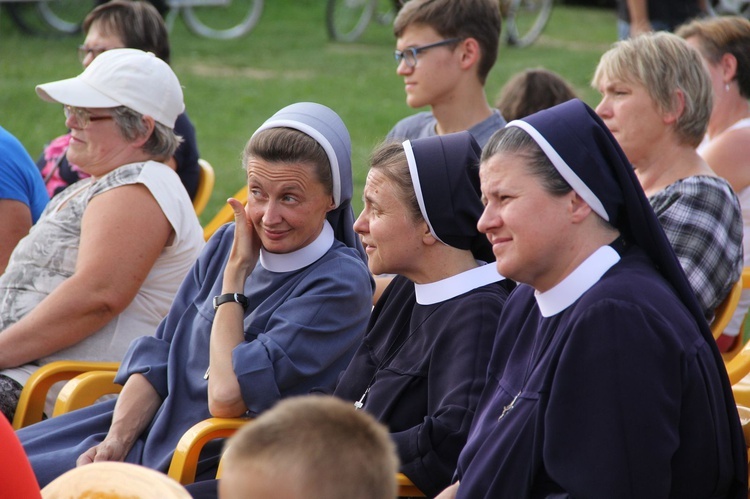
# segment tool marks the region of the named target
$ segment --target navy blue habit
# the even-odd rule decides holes
[[[527,131],[557,167],[562,160],[596,196],[599,210],[622,235],[610,245],[600,248],[558,285],[542,294],[521,283],[511,294],[504,307],[488,373],[488,379],[468,441],[458,461],[458,498],[693,498],[747,498],[747,467],[745,443],[724,365],[689,284],[622,151],[601,120],[581,101],[573,100],[511,124]]]
[[[450,246],[471,251],[481,266],[435,283],[417,285],[403,276],[396,276],[386,289],[374,308],[363,343],[337,384],[334,395],[355,402],[388,426],[397,447],[402,470],[426,496],[434,496],[450,484],[459,454],[464,445],[485,380],[487,366],[502,306],[514,284],[499,275],[493,263],[494,258],[488,239],[477,230],[477,222],[482,212],[478,171],[480,148],[467,131],[454,134],[406,141],[404,145],[415,191],[422,213],[434,236]]]

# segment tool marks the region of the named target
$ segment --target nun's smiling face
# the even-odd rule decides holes
[[[630,161],[637,169],[638,165],[648,161],[661,152],[656,150],[661,138],[667,133],[669,120],[664,116],[648,93],[646,87],[637,83],[603,76],[598,89],[602,96],[602,100],[596,108],[596,112],[602,119],[615,137]]]
[[[293,164],[282,162],[268,162],[251,156],[247,164],[249,194],[246,209],[247,214],[260,238],[264,249],[272,253],[289,253],[305,247],[314,241],[321,232],[327,212],[335,207],[332,197],[317,177],[313,166],[306,164]]]
[[[374,275],[386,273],[403,275],[413,280],[420,270],[424,233],[430,233],[423,219],[413,220],[406,202],[397,195],[397,190],[381,172],[371,169],[368,175],[364,191],[364,208],[354,225],[354,229],[360,236],[368,257],[368,266]]]
[[[499,153],[482,162],[480,169],[481,186],[485,209],[478,223],[478,229],[487,235],[492,247],[499,273],[506,277],[532,286],[539,291],[545,291],[555,285],[571,271],[569,262],[565,261],[566,249],[571,246],[569,228],[571,223],[569,214],[570,198],[576,194],[572,193],[555,197],[542,187],[539,178],[530,173],[526,157],[515,154]]]

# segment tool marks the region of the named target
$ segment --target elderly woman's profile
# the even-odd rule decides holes
[[[730,183],[717,175],[695,150],[705,135],[712,108],[712,90],[710,77],[701,60],[699,53],[673,33],[658,32],[618,42],[602,56],[593,78],[593,84],[603,95],[596,111],[618,142],[631,164],[684,270],[706,318],[711,322],[715,311],[740,277],[743,265],[742,246],[743,229],[741,207]]]
[[[77,77],[36,86],[41,99],[59,104],[72,138],[66,156],[90,176],[53,198],[32,230],[16,247],[0,280],[0,410],[12,421],[22,385],[39,366],[57,360],[120,361],[133,338],[153,334],[162,318],[166,315],[179,286],[204,245],[201,227],[177,174],[166,165],[181,141],[172,128],[184,107],[182,90],[176,75],[166,63],[151,54],[135,49],[116,49],[102,54]],[[53,406],[57,391],[52,389],[48,398],[48,412]]]

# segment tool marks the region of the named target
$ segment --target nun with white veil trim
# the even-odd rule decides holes
[[[427,496],[434,496],[450,483],[461,448],[465,443],[484,380],[500,312],[513,284],[498,274],[488,240],[476,228],[482,211],[478,171],[481,149],[468,132],[459,133],[381,145],[373,153],[364,193],[364,209],[353,226],[362,239],[372,274],[397,274],[375,305],[363,342],[335,388],[334,395],[351,401],[356,408],[367,411],[388,426],[399,453],[401,469]]]
[[[68,469],[93,461],[126,461],[166,472],[178,440],[192,425],[210,417],[234,417],[259,414],[283,397],[308,393],[312,387],[333,386],[338,374],[346,367],[361,340],[371,308],[372,281],[359,240],[353,232],[351,152],[349,133],[338,115],[329,108],[315,103],[296,103],[281,110],[260,127],[247,144],[243,160],[248,179],[249,196],[246,207],[231,199],[236,221],[217,230],[181,286],[169,312],[153,337],[142,337],[133,342],[120,367],[115,381],[125,385],[117,401],[107,401],[21,429],[18,434],[42,488]],[[212,477],[221,450],[219,443],[203,452],[197,480]]]
[[[509,124],[492,137],[484,150],[480,169],[481,187],[487,205],[478,226],[492,244],[499,272],[519,283],[504,306],[485,389],[467,443],[459,458],[457,482],[438,497],[479,498],[732,498],[747,497],[747,465],[744,439],[723,363],[692,289],[622,150],[601,120],[581,101],[575,99]]]

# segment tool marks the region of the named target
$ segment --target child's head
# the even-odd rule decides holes
[[[401,38],[404,32],[408,27],[416,25],[428,26],[445,39],[457,38],[462,39],[472,38],[476,40],[480,48],[481,54],[480,60],[477,66],[477,75],[483,85],[497,58],[501,25],[498,0],[408,0],[399,12],[394,22],[394,33],[397,38]]]
[[[497,99],[495,105],[507,121],[519,119],[539,111],[567,101],[577,96],[566,80],[556,73],[542,68],[535,69],[528,69],[516,74],[503,87]]]
[[[223,499],[245,498],[252,499],[271,497],[282,499],[347,499],[353,497],[368,499],[393,499],[396,495],[396,474],[398,470],[398,459],[387,429],[371,416],[338,399],[321,396],[304,396],[285,399],[240,430],[226,443],[226,451],[222,460],[223,473],[219,485],[219,496]]]

